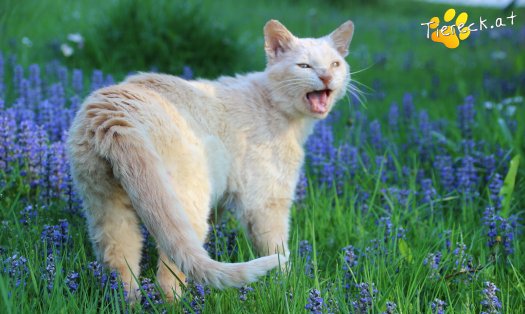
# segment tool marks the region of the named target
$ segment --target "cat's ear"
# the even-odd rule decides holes
[[[293,45],[294,41],[296,40],[292,33],[286,29],[286,27],[276,20],[271,20],[266,23],[264,29],[265,45],[265,49],[267,57],[269,62],[271,62],[281,54],[285,52],[290,49]]]
[[[349,20],[340,26],[329,35],[329,36],[338,52],[344,57],[348,56],[348,51],[349,47],[353,34],[354,30],[354,26],[353,22]]]

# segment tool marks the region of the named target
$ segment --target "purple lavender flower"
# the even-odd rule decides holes
[[[79,279],[80,277],[78,273],[76,272],[71,272],[66,276],[65,283],[67,287],[68,287],[71,292],[75,292],[78,290],[79,286]]]
[[[406,94],[403,97],[403,102],[402,104],[404,117],[403,117],[405,122],[410,121],[412,120],[415,110],[415,106],[414,106],[412,94],[408,93],[404,93]]]
[[[387,301],[386,304],[386,311],[381,314],[393,314],[397,313],[397,304],[393,302],[389,301]]]
[[[376,152],[381,152],[383,147],[383,139],[381,131],[381,125],[378,120],[375,120],[370,123],[370,141],[372,146]]]
[[[8,172],[10,169],[9,164],[15,160],[16,156],[16,151],[18,150],[18,146],[16,143],[16,137],[17,127],[15,117],[13,110],[6,110],[4,111],[0,111],[0,170]]]
[[[331,128],[327,125],[318,129],[319,134],[313,133],[319,136],[317,140],[311,141],[315,145],[310,154],[311,162],[314,172],[321,180],[321,183],[325,182],[330,184],[333,182],[335,166],[333,164],[336,159],[337,150],[333,143],[334,142]]]
[[[93,261],[88,263],[87,268],[92,274],[95,278],[99,279],[102,277],[103,271],[103,267],[100,263],[96,261]]]
[[[70,99],[70,107],[68,111],[67,112],[69,116],[68,119],[71,122],[74,118],[74,117],[78,110],[82,102],[82,98],[81,98],[77,95],[73,95]]]
[[[91,91],[94,91],[103,87],[104,85],[104,81],[103,72],[99,70],[94,70],[92,74],[91,81]]]
[[[201,314],[205,307],[206,295],[211,293],[209,289],[205,286],[196,283],[190,280],[188,280],[187,288],[193,301],[190,302],[189,303],[185,297],[186,301],[184,304],[189,304],[190,309],[185,308],[183,309],[184,313],[188,314],[190,313]]]
[[[399,111],[397,103],[392,103],[389,110],[388,120],[389,126],[391,130],[396,131],[398,130],[399,116]]]
[[[225,255],[230,256],[234,254],[237,250],[237,230],[231,230],[229,231],[226,223],[221,223],[220,225],[210,226],[210,230],[208,240],[204,245],[204,247],[213,258],[217,259],[221,256]]]
[[[113,76],[109,74],[107,75],[106,76],[106,77],[104,81],[104,86],[107,86],[114,85],[115,82]]]
[[[143,308],[148,309],[152,308],[154,305],[163,304],[164,302],[162,299],[160,294],[157,288],[150,278],[145,278],[141,280],[140,288],[141,292],[145,295],[144,296],[141,300],[141,305],[142,303]]]
[[[308,301],[305,307],[306,311],[307,310],[311,313],[318,314],[322,314],[325,307],[324,301],[322,297],[321,296],[320,291],[316,289],[310,289],[309,294]]]
[[[388,177],[388,167],[387,162],[388,164],[388,159],[383,156],[376,156],[375,159],[376,168],[375,175],[378,176],[383,183],[387,181]]]
[[[474,140],[470,139],[462,139],[460,143],[461,151],[466,155],[474,156],[478,156],[479,154],[477,147],[477,143]]]
[[[47,97],[52,104],[57,108],[64,108],[64,107],[66,103],[66,97],[65,92],[64,85],[60,83],[55,83],[50,85],[47,89]]]
[[[485,288],[482,292],[483,294],[483,300],[481,301],[482,309],[482,313],[487,314],[499,314],[502,308],[502,304],[498,298],[496,293],[500,291],[495,284],[488,281],[484,282]]]
[[[406,239],[406,229],[402,227],[398,227],[396,236],[398,240],[399,239]]]
[[[400,189],[396,187],[390,187],[385,190],[381,191],[390,197],[394,202],[397,202],[400,206],[405,207],[409,206],[409,198],[411,194],[411,191],[406,189]]]
[[[352,286],[355,279],[355,269],[358,264],[358,257],[353,246],[349,245],[343,249],[344,256],[343,259],[343,263],[342,268],[344,272],[344,277],[343,282],[345,289],[349,290]]]
[[[29,80],[22,78],[19,85],[18,90],[18,97],[16,100],[15,106],[12,106],[20,109],[33,110],[30,105],[30,100],[31,96],[30,89]]]
[[[474,100],[473,96],[469,96],[465,98],[465,104],[458,106],[458,125],[461,132],[462,138],[467,139],[472,139],[472,131],[475,121],[476,112],[474,108]]]
[[[443,155],[439,155],[435,157],[434,167],[438,172],[441,184],[444,189],[449,192],[453,190],[456,187],[454,186],[455,180],[454,171],[452,161],[452,157]]]
[[[462,242],[458,242],[457,244],[456,242],[456,247],[453,252],[453,255],[456,256],[455,264],[456,270],[469,273],[474,269],[472,258],[466,251],[467,250],[467,246],[463,243]]]
[[[384,234],[384,242],[388,242],[390,240],[392,233],[393,225],[389,216],[384,216],[386,217],[381,217],[376,223],[379,227],[383,227],[383,225],[385,229]]]
[[[3,273],[8,275],[15,283],[15,287],[19,287],[20,285],[25,286],[26,282],[26,278],[27,278],[29,274],[29,270],[27,264],[27,259],[20,255],[14,254],[3,261],[2,269]]]
[[[110,290],[114,291],[118,289],[123,286],[119,279],[118,275],[114,270],[108,273],[100,263],[96,261],[88,262],[87,269],[95,279],[98,280],[102,288],[108,286]]]
[[[447,303],[437,298],[432,302],[431,301],[431,306],[432,314],[444,314],[446,313],[446,309]]]
[[[247,297],[248,293],[254,290],[252,287],[248,286],[244,286],[240,288],[239,289],[239,300],[243,302],[247,300]]]
[[[356,301],[352,301],[352,305],[354,309],[355,313],[363,314],[368,313],[373,310],[373,304],[378,291],[375,287],[373,282],[371,286],[367,283],[363,283],[355,284],[358,289],[358,296]]]
[[[500,196],[500,191],[503,185],[503,181],[500,174],[499,173],[495,173],[492,177],[491,179],[488,187],[489,191],[489,197],[493,205],[496,209],[500,209],[501,208],[502,196]]]
[[[20,213],[21,218],[19,220],[21,224],[28,225],[37,217],[37,213],[36,209],[34,209],[33,205],[27,205]]]
[[[334,163],[330,160],[326,160],[323,164],[321,168],[321,175],[319,176],[319,180],[320,184],[325,186],[328,189],[332,188],[333,185],[336,180],[335,177],[335,173],[336,167]]]
[[[421,181],[421,185],[423,198],[422,199],[424,203],[431,204],[432,202],[435,198],[437,194],[436,190],[433,188],[432,181],[431,179],[426,178]]]
[[[302,168],[300,174],[295,193],[295,200],[299,202],[303,201],[306,197],[307,194],[308,180],[305,173],[304,168]]]
[[[334,146],[334,140],[331,126],[324,120],[317,124],[312,135],[308,140],[306,144],[306,154],[311,166],[314,171],[314,175],[320,177],[327,174],[322,172],[325,163],[335,161],[336,153],[336,149]]]
[[[495,175],[496,167],[496,159],[494,155],[495,154],[491,154],[481,158],[482,167],[485,169],[485,178],[488,180]]]
[[[445,248],[446,248],[449,253],[451,249],[451,237],[452,231],[450,230],[445,230],[442,235],[444,238],[445,236]]]
[[[346,246],[348,247],[343,248],[344,255],[344,259],[343,270],[348,271],[348,270],[357,266],[358,262],[358,258],[352,245]]]
[[[26,177],[31,186],[35,187],[41,184],[42,180],[45,175],[45,166],[46,156],[45,156],[47,149],[47,137],[44,130],[40,127],[36,126],[33,121],[26,120],[21,122],[21,132],[19,136],[19,153],[17,154],[21,164],[25,165],[25,167],[21,174]]]
[[[83,74],[82,70],[78,69],[74,69],[72,75],[72,86],[73,90],[76,94],[80,95],[82,94],[84,89]]]
[[[65,87],[68,87],[68,70],[65,66],[58,64],[57,63],[56,70],[57,78],[60,84]]]
[[[428,254],[427,258],[424,259],[423,264],[424,265],[428,266],[430,269],[430,278],[439,278],[440,276],[439,272],[440,264],[442,258],[442,254],[440,251],[436,251],[438,252]]]
[[[42,272],[41,280],[42,279],[43,280],[47,283],[47,287],[48,291],[52,291],[53,290],[56,273],[56,267],[55,258],[53,254],[49,254],[46,258],[46,264],[45,268]]]
[[[502,236],[502,242],[504,249],[505,255],[509,255],[513,254],[514,250],[513,247],[514,231],[515,227],[513,227],[514,221],[512,221],[512,217],[508,219],[506,219],[502,217],[500,217],[500,228]]]
[[[348,174],[353,177],[357,169],[357,150],[353,149],[350,145],[346,144],[341,144],[337,149],[337,154],[335,162],[335,169],[334,178],[336,185],[336,190],[338,195],[343,195],[344,189]]]
[[[47,187],[50,192],[50,197],[60,197],[65,200],[69,198],[64,193],[68,191],[68,179],[69,169],[68,165],[66,161],[67,160],[65,142],[54,142],[49,148],[49,153],[48,170],[47,179],[49,183]]]
[[[346,143],[343,143],[339,148],[339,157],[338,162],[340,167],[344,168],[351,177],[354,177],[358,171],[359,163],[359,152],[357,148]]]
[[[40,67],[36,64],[32,64],[29,68],[30,75],[29,79],[30,87],[30,93],[26,103],[32,108],[35,109],[37,105],[42,99],[42,83],[40,75]]]
[[[54,249],[57,253],[61,251],[59,250],[71,242],[71,237],[69,234],[69,222],[65,219],[60,219],[58,225],[45,225],[43,230],[41,234],[41,238],[42,242],[46,243],[47,247],[47,253],[52,254]]]
[[[466,194],[466,196],[476,196],[472,195],[477,187],[479,177],[478,179],[477,171],[474,164],[475,161],[473,157],[467,155],[462,159],[462,163],[460,168],[458,168],[457,173],[458,190]]]
[[[493,248],[497,242],[498,231],[497,230],[497,223],[498,217],[496,216],[494,207],[487,207],[485,211],[484,212],[483,219],[485,227],[486,225],[488,239],[487,244],[489,248]]]
[[[299,256],[301,256],[305,261],[305,274],[309,277],[313,277],[313,267],[311,259],[312,259],[312,245],[307,241],[309,240],[303,240],[299,242]]]
[[[194,76],[193,71],[190,66],[185,65],[184,67],[183,65],[183,69],[181,77],[184,79],[189,80],[193,79]]]
[[[423,110],[419,112],[418,120],[419,118],[419,137],[415,140],[416,144],[417,142],[420,159],[425,161],[429,159],[432,149],[432,139],[431,135],[432,127],[430,123],[428,113]],[[413,134],[417,137],[417,132]]]
[[[13,81],[13,85],[18,96],[19,98],[23,93],[21,87],[22,86],[22,82],[24,79],[24,70],[22,66],[20,65],[16,65],[14,68]]]

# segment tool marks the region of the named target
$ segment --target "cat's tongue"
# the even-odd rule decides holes
[[[310,105],[310,110],[315,113],[323,114],[327,112],[328,110],[328,90],[324,90],[320,91],[316,91],[312,92],[306,94],[308,101]]]

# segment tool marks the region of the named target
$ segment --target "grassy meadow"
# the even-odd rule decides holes
[[[182,4],[166,0],[65,1],[3,0],[0,6],[0,313],[143,313],[525,313],[525,98],[525,8],[494,9],[431,4],[425,2],[384,0],[316,1],[299,0],[246,2],[201,0]],[[353,91],[318,125],[306,145],[306,159],[291,216],[291,270],[285,274],[275,270],[252,285],[220,291],[190,282],[178,303],[167,303],[155,283],[156,252],[154,240],[144,228],[145,246],[140,280],[143,297],[140,304],[129,305],[116,275],[96,261],[87,234],[80,201],[72,185],[65,148],[68,127],[82,99],[92,90],[116,82],[136,71],[159,71],[187,77],[211,77],[265,69],[262,27],[268,19],[278,19],[299,37],[322,37],[350,18],[356,26],[348,60],[352,70]],[[500,17],[509,25],[474,33],[453,50],[426,38],[426,27],[420,25],[452,8],[469,14],[469,21],[479,23],[480,16],[489,26]],[[213,258],[230,263],[256,258],[244,231],[230,214],[211,231],[205,247]],[[506,17],[516,15],[512,26]]]

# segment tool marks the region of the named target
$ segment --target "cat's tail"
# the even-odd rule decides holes
[[[115,127],[106,125],[104,140],[98,142],[96,150],[110,161],[114,175],[118,179],[129,196],[133,206],[146,227],[154,236],[161,248],[186,275],[198,282],[221,288],[232,286],[239,287],[256,280],[270,270],[285,262],[286,256],[276,254],[260,258],[244,263],[222,263],[211,259],[201,244],[175,192],[171,187],[168,174],[153,146],[140,135],[137,129],[122,124]]]

